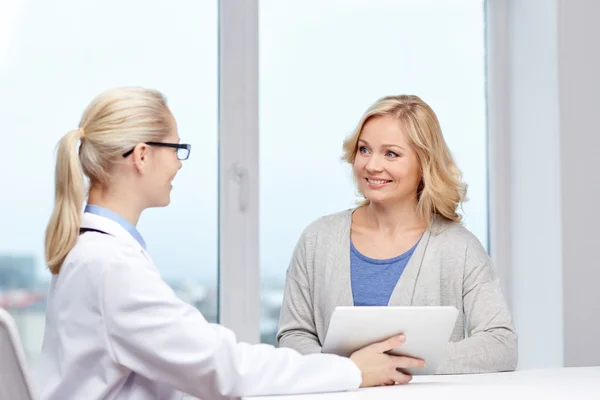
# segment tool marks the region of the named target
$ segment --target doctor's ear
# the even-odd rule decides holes
[[[147,163],[149,156],[150,150],[148,145],[144,143],[138,143],[135,147],[132,154],[132,159],[134,164],[140,173],[144,169]]]

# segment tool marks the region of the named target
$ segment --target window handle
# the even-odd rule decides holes
[[[239,207],[241,211],[245,212],[248,208],[249,196],[249,175],[248,170],[244,167],[240,166],[236,163],[233,168],[233,174],[234,172],[233,180],[239,184]]]

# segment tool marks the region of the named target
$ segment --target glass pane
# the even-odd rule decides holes
[[[53,206],[55,149],[59,138],[77,125],[84,108],[93,97],[107,88],[124,85],[139,85],[159,89],[166,95],[177,121],[182,142],[194,144],[196,150],[185,163],[174,182],[171,205],[166,208],[148,210],[142,217],[138,227],[147,242],[147,248],[166,281],[170,283],[180,297],[197,306],[210,321],[217,319],[216,289],[217,281],[217,164],[217,1],[178,1],[176,7],[168,2],[126,1],[83,2],[75,0],[63,0],[59,2],[3,2],[0,9],[0,127],[3,143],[0,147],[0,166],[3,188],[0,204],[0,302],[16,319],[26,353],[33,364],[40,350],[44,326],[45,297],[50,277],[43,260],[43,242],[44,230]]]
[[[445,137],[468,184],[468,201],[464,206],[466,226],[487,246],[486,136],[484,54],[484,17],[483,0],[312,0],[296,1],[260,0],[260,7],[260,225],[262,341],[274,343],[286,271],[295,245],[303,230],[310,222],[322,216],[355,206],[356,197],[349,167],[340,161],[342,141],[353,129],[368,106],[383,95],[416,94],[429,104],[438,115]]]

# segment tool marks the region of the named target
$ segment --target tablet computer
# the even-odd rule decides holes
[[[415,375],[424,375],[435,374],[438,367],[445,359],[448,344],[458,316],[458,310],[453,306],[405,307],[383,306],[384,307],[367,306],[365,307],[336,307],[332,315],[322,350],[325,353],[331,353],[348,357],[354,352],[370,344],[384,340],[392,336],[403,333],[406,338],[405,343],[399,347],[389,352],[390,354],[411,356],[425,360],[426,367],[407,369],[408,373]]]

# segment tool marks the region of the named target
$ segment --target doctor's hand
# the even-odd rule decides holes
[[[392,385],[396,383],[405,384],[411,381],[412,376],[399,371],[408,368],[422,368],[425,364],[423,360],[410,357],[391,355],[385,353],[396,348],[405,342],[405,335],[399,335],[383,341],[369,345],[353,353],[349,358],[360,368],[362,375],[362,382],[361,387],[365,387],[387,385]]]

